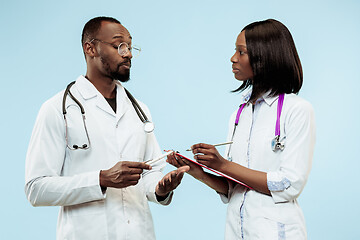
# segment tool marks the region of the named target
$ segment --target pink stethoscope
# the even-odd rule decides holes
[[[280,141],[280,118],[282,110],[284,99],[284,94],[280,94],[278,99],[277,114],[277,119],[275,129],[275,138],[272,140],[271,145],[272,150],[275,152],[278,150],[284,151],[285,146],[284,142]],[[240,116],[246,104],[247,103],[242,103],[239,108],[236,116],[234,128],[232,136],[231,141],[233,141],[234,136],[237,125],[238,125]],[[229,146],[228,155],[230,154],[231,146],[232,145]]]

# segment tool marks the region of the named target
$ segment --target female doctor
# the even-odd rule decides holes
[[[225,236],[226,240],[239,239],[299,239],[303,240],[307,238],[304,217],[297,200],[305,185],[311,168],[315,139],[315,125],[313,108],[309,103],[296,95],[301,88],[303,79],[301,65],[293,39],[288,29],[278,21],[271,19],[249,24],[241,31],[236,40],[235,52],[231,59],[233,72],[236,79],[242,82],[241,86],[233,92],[249,90],[244,96],[239,108],[232,114],[229,124],[228,140],[234,142],[226,148],[226,157],[221,156],[213,145],[201,143],[191,146],[194,157],[198,162],[228,175],[246,185],[241,185],[229,180],[204,172],[201,167],[174,155],[169,156],[167,161],[177,167],[189,165],[190,169],[189,174],[201,181],[219,193],[223,202],[228,204]]]

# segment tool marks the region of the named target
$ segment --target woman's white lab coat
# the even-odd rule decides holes
[[[271,142],[274,138],[277,115],[277,103],[278,97],[266,97],[255,105],[254,110],[252,104],[247,104],[242,113],[235,133],[229,156],[235,162],[249,168],[267,173],[267,183],[271,196],[230,183],[228,197],[221,195],[222,200],[228,204],[225,239],[230,240],[241,239],[260,240],[306,239],[306,232],[305,223],[302,211],[298,204],[297,199],[305,185],[311,168],[315,139],[315,125],[313,109],[309,103],[294,94],[286,94],[280,120],[281,138],[285,144],[285,150],[273,152],[271,146]],[[233,133],[235,119],[237,111],[235,111],[229,122],[229,141]],[[244,99],[245,103],[249,95]]]
[[[152,219],[147,200],[157,202],[155,195],[155,186],[162,177],[161,169],[165,166],[165,162],[161,161],[154,165],[152,171],[145,171],[137,185],[121,189],[108,188],[106,193],[102,193],[99,184],[99,170],[110,168],[119,161],[145,161],[161,155],[160,149],[153,133],[149,134],[144,132],[143,125],[126,95],[122,86],[118,83],[117,90],[117,108],[116,115],[104,98],[88,80],[81,75],[71,89],[74,96],[81,102],[85,109],[86,123],[89,135],[91,147],[87,150],[70,150],[66,147],[64,118],[62,112],[62,91],[42,105],[32,135],[26,159],[25,190],[28,200],[35,206],[61,206],[58,220],[57,233],[57,239],[92,239],[96,240],[115,239],[155,239]],[[67,97],[66,104],[68,124],[69,145],[75,144],[79,145],[88,144],[80,110],[73,100]],[[142,108],[149,118],[150,113],[145,105],[140,103]],[[170,197],[161,204],[170,204]]]

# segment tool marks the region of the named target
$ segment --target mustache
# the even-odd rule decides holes
[[[131,67],[132,63],[131,65],[131,60],[126,60],[128,61],[125,61],[119,64],[118,67],[123,66],[121,65],[125,65]]]

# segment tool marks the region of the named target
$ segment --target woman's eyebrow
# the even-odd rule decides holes
[[[248,48],[246,46],[246,45],[236,45],[236,47]]]

